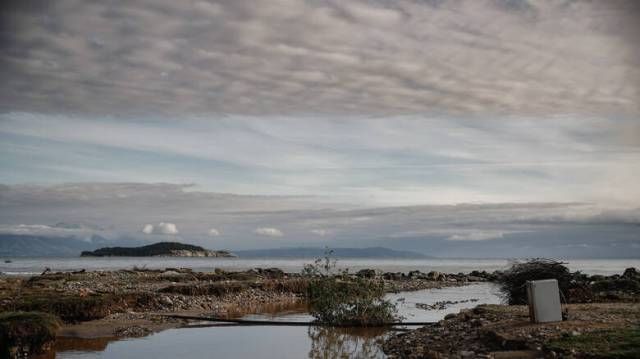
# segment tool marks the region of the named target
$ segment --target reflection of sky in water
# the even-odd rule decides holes
[[[224,327],[187,328],[167,330],[144,338],[124,340],[110,343],[105,350],[100,352],[66,351],[58,354],[56,358],[244,358],[343,358],[379,358],[384,357],[379,345],[385,334],[384,330],[370,328],[366,329],[271,326],[228,326]],[[398,304],[400,314],[408,321],[438,321],[447,313],[456,312],[463,308],[472,307],[481,303],[498,303],[499,299],[495,294],[494,288],[488,284],[476,284],[467,286],[391,294],[387,297]],[[311,317],[302,311],[301,307],[297,306],[278,314],[251,314],[243,318],[250,319],[310,321]],[[470,302],[454,305],[444,310],[428,311],[416,308],[415,303],[432,304],[439,301],[449,300],[453,301],[470,299],[475,297],[479,302]]]
[[[497,290],[493,285],[487,284],[475,284],[462,287],[451,287],[435,290],[424,290],[412,292],[406,292],[395,294],[389,294],[388,298],[398,304],[399,313],[405,318],[404,321],[437,321],[441,319],[448,313],[457,313],[460,309],[473,307],[479,304],[500,304],[500,299],[497,295]],[[416,307],[416,303],[430,304],[434,304],[435,302],[468,300],[469,299],[478,299],[478,302],[470,302],[455,304],[442,310],[425,310]]]

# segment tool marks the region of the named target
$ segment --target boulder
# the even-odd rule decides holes
[[[258,269],[258,272],[262,275],[268,278],[283,278],[285,275],[284,271],[278,268],[267,268],[265,269]]]
[[[446,280],[446,275],[440,272],[434,271],[432,271],[427,274],[427,278],[434,281],[442,281]]]
[[[409,278],[414,279],[427,279],[427,275],[417,270],[416,270],[408,273]]]
[[[622,275],[623,278],[630,279],[636,279],[640,278],[640,274],[636,268],[632,267],[626,269],[625,270]]]
[[[373,278],[377,275],[376,274],[375,270],[371,269],[361,269],[363,270],[359,270],[356,274],[357,277],[364,278]]]
[[[383,274],[383,278],[386,280],[395,280],[395,281],[403,279],[402,278],[402,273],[396,272],[397,273],[391,272],[387,272]]]

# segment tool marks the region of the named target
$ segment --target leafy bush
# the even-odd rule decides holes
[[[516,262],[512,264],[511,268],[504,272],[497,280],[501,292],[508,304],[512,305],[523,304],[527,304],[526,282],[531,280],[558,279],[559,289],[565,294],[569,293],[571,285],[572,275],[567,267],[561,262],[550,259],[537,258],[528,260],[524,262]]]
[[[332,275],[332,271],[335,267],[336,261],[330,257],[333,252],[326,250],[324,258],[316,260],[314,264],[307,265],[303,271],[303,275],[310,277],[307,294],[310,306],[310,312],[318,322],[346,326],[373,326],[391,322],[398,320],[397,309],[393,303],[384,299],[384,281],[350,276],[346,270],[338,275]]]
[[[311,314],[320,322],[341,325],[366,326],[379,325],[397,320],[397,310],[394,304],[384,299],[384,282],[359,278],[344,278],[338,276],[315,279],[310,282],[308,292]]]

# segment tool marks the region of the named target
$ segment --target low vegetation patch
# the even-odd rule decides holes
[[[28,356],[46,351],[50,345],[55,339],[56,333],[60,326],[59,320],[54,316],[46,313],[36,312],[5,312],[0,314],[0,357],[5,358]]]
[[[23,295],[19,300],[12,304],[12,310],[21,311],[33,311],[49,313],[57,316],[65,322],[79,322],[100,319],[114,312],[120,311],[126,308],[134,308],[143,307],[148,305],[155,300],[154,296],[150,293],[146,293],[124,294],[120,295],[114,294],[95,294],[86,296],[70,295],[65,295],[58,293],[49,293],[45,292],[31,295]]]
[[[640,328],[631,328],[627,329],[622,329],[590,332],[581,335],[564,337],[553,341],[547,344],[547,349],[562,353],[576,353],[576,357],[593,358],[608,358],[623,359],[640,358]]]
[[[309,282],[310,282],[308,278],[292,278],[294,279],[282,280],[267,280],[261,283],[260,288],[267,291],[273,291],[283,293],[292,293],[300,295],[307,295],[309,288]]]

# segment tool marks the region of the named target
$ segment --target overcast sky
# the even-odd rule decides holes
[[[177,236],[228,248],[305,243],[306,238],[363,243],[424,236],[450,242],[480,242],[589,224],[616,226],[610,242],[621,240],[639,251],[638,212],[640,205],[640,3],[636,1],[419,0],[109,1],[15,1],[2,2],[0,21],[0,184],[0,233],[101,233],[106,236]],[[462,224],[443,220],[436,212],[455,217],[454,204],[477,204]],[[374,223],[358,211],[384,211]],[[553,225],[530,220],[531,215],[555,218]],[[50,227],[61,221],[80,228]],[[232,216],[218,212],[242,208]],[[501,208],[496,218],[491,206]]]

